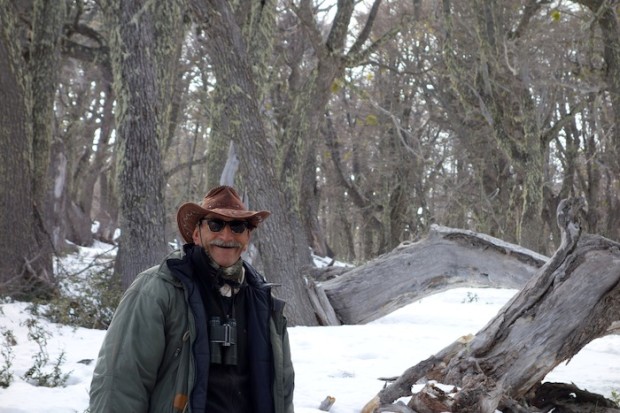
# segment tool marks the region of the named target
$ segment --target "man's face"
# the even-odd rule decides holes
[[[219,265],[223,267],[229,267],[236,263],[249,244],[250,238],[250,230],[242,225],[240,225],[240,221],[207,217],[200,221],[193,233],[193,240],[196,245],[202,245],[213,260]],[[242,230],[241,232],[235,232],[233,229],[237,231]],[[231,230],[231,223],[233,228]]]

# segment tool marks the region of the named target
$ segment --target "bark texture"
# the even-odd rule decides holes
[[[33,206],[32,179],[33,175],[31,158],[32,148],[31,130],[29,130],[27,120],[27,109],[20,69],[14,62],[17,54],[16,46],[4,32],[0,38],[0,120],[0,140],[2,147],[0,154],[0,207],[3,212],[0,221],[0,248],[4,255],[0,269],[0,292],[9,293],[21,283],[25,261],[32,259],[31,252],[33,228],[32,219],[26,219],[23,213],[31,211]],[[16,23],[5,9],[5,2],[0,2],[0,20],[4,29]],[[15,192],[16,187],[21,189]]]
[[[193,0],[191,4],[196,18],[202,24],[208,36],[210,56],[218,84],[227,85],[227,93],[222,95],[222,115],[229,120],[220,126],[220,133],[225,133],[235,144],[240,162],[240,168],[249,198],[248,208],[270,210],[272,214],[253,235],[262,260],[262,268],[269,281],[280,284],[276,294],[296,304],[285,309],[291,325],[314,325],[318,324],[305,288],[305,281],[302,276],[301,269],[311,264],[308,242],[300,232],[294,230],[300,227],[298,220],[287,205],[277,183],[273,159],[274,149],[266,134],[258,103],[260,94],[255,83],[249,52],[240,27],[235,20],[230,4],[222,0]],[[282,234],[288,228],[289,234]]]
[[[43,0],[37,0],[30,3],[0,0],[0,120],[0,140],[2,156],[0,199],[3,213],[0,223],[2,234],[0,244],[6,258],[0,268],[0,287],[14,297],[29,298],[48,295],[55,292],[52,261],[54,247],[47,206],[48,171],[50,155],[50,147],[54,130],[53,114],[55,93],[57,84],[62,26],[66,13],[66,3]],[[32,22],[29,28],[24,23],[24,19]]]
[[[157,83],[157,62],[153,47],[156,23],[147,1],[121,2],[110,0],[108,4],[108,17],[112,23],[111,50],[115,95],[117,99],[116,115],[121,156],[118,182],[119,186],[121,239],[115,269],[126,289],[138,273],[155,264],[166,254],[163,173],[159,136],[158,114],[160,109],[159,93]]]
[[[560,363],[573,357],[589,342],[608,333],[614,322],[620,318],[620,244],[596,235],[582,235],[578,217],[584,202],[580,197],[561,201],[558,207],[558,225],[562,234],[561,246],[552,257],[509,303],[505,305],[495,318],[473,337],[463,337],[433,356],[406,371],[366,406],[364,412],[376,411],[382,405],[387,405],[401,397],[411,396],[411,386],[419,380],[432,378],[446,384],[453,384],[459,388],[452,398],[450,411],[492,413],[497,409],[505,411],[528,411],[525,404],[541,403],[535,396],[544,377]],[[545,403],[552,407],[561,405],[547,396]],[[576,402],[591,403],[591,397],[577,397]],[[609,411],[618,411],[618,407],[607,400]],[[420,398],[417,394],[409,405],[419,402]]]
[[[392,251],[362,266],[352,269],[334,268],[313,271],[312,277],[315,281],[313,287],[318,296],[325,294],[329,302],[324,301],[317,313],[330,312],[330,304],[339,321],[345,324],[356,324],[369,322],[388,314],[401,307],[427,296],[458,287],[484,287],[521,288],[549,258],[489,236],[468,231],[433,225],[427,237],[419,242],[403,244]]]

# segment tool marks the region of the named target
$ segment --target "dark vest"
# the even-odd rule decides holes
[[[219,287],[210,276],[199,276],[202,296],[207,316],[211,358],[208,379],[208,386],[206,411],[210,413],[253,412],[251,400],[250,373],[247,345],[248,341],[246,307],[247,295],[246,297],[247,284],[242,285],[238,293],[230,297],[224,297],[218,292]],[[222,343],[213,341],[216,336],[219,340],[223,335],[227,335],[227,341],[235,344]]]
[[[168,264],[171,270],[183,283],[188,293],[189,304],[196,321],[197,336],[193,350],[196,361],[196,376],[195,387],[190,398],[192,411],[213,413],[232,412],[273,413],[273,361],[269,331],[269,320],[272,308],[270,288],[261,276],[248,264],[244,263],[246,277],[242,288],[233,299],[220,296],[214,275],[216,270],[206,263],[206,257],[201,249],[191,244],[185,244],[184,249],[186,254],[182,260],[169,260]],[[225,322],[227,317],[233,317],[233,307],[237,334],[236,345],[236,364],[212,363],[210,336],[209,319],[215,325],[214,317],[220,317],[220,322]],[[225,357],[228,348],[221,354]]]

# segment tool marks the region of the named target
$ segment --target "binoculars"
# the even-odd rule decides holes
[[[237,365],[237,350],[236,346],[237,338],[237,327],[235,319],[228,319],[223,322],[220,317],[214,316],[209,319],[209,332],[210,360],[211,364]]]

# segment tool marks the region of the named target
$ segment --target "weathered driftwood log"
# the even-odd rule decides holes
[[[308,283],[315,308],[321,323],[326,323],[324,319],[331,319],[327,324],[333,324],[333,314],[344,324],[357,324],[369,322],[388,314],[403,306],[425,297],[456,287],[482,287],[521,288],[549,258],[516,245],[510,244],[490,236],[469,231],[433,225],[426,239],[414,243],[404,244],[392,251],[364,265],[352,269],[332,268],[326,270],[331,278],[326,280]],[[326,276],[318,271],[310,278],[315,279]],[[318,303],[323,293],[328,299]]]
[[[366,405],[363,412],[371,412],[402,397],[412,396],[411,386],[420,380],[433,379],[443,383],[457,386],[459,390],[453,397],[452,411],[491,413],[498,409],[508,411],[528,411],[522,404],[534,404],[536,391],[544,377],[560,363],[571,358],[592,340],[608,333],[612,324],[620,319],[620,244],[598,236],[586,235],[580,238],[579,211],[584,202],[577,198],[562,201],[558,207],[558,224],[562,233],[562,244],[554,255],[509,303],[505,305],[495,318],[472,338],[459,340],[437,354],[407,370]],[[620,411],[612,402],[606,411]],[[546,403],[553,406],[554,401],[547,398]],[[579,404],[578,393],[573,402]]]

